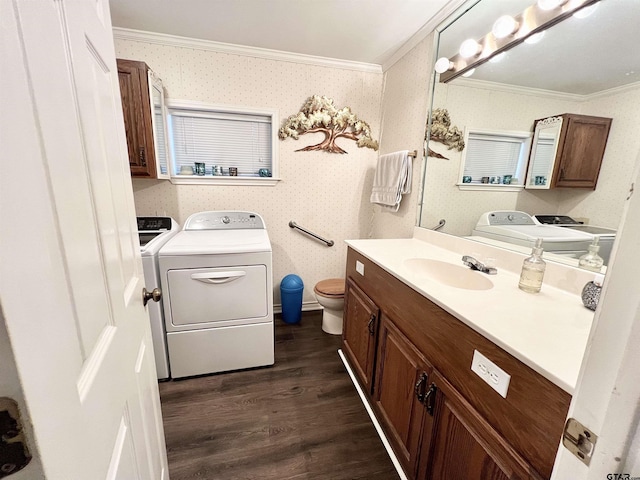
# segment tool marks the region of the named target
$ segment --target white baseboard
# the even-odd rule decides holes
[[[306,302],[302,302],[302,311],[310,311],[323,310],[323,307],[316,301],[310,301]],[[274,307],[274,313],[282,313],[282,305],[280,304],[275,304]]]
[[[365,394],[362,390],[359,383],[356,378],[341,349],[338,349],[338,353],[347,371],[372,422],[399,476],[401,480],[408,480],[402,468],[398,459],[393,451],[389,442],[383,430],[371,408]]]

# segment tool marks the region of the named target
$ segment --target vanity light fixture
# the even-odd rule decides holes
[[[517,31],[519,27],[519,23],[515,19],[515,18],[509,15],[503,15],[496,20],[493,25],[492,30],[493,35],[498,39],[501,39],[513,34]]]
[[[459,51],[460,56],[464,58],[470,58],[475,56],[480,53],[482,47],[476,40],[472,39],[466,39],[461,45]]]
[[[507,50],[523,42],[532,44],[541,40],[547,28],[573,15],[582,18],[594,10],[596,4],[601,0],[537,0],[536,4],[514,17],[505,15],[497,19],[493,24],[492,31],[478,40],[468,39],[461,44],[458,54],[450,58],[442,57],[436,62],[435,69],[440,76],[438,81],[446,83],[503,53]]]
[[[453,70],[454,66],[453,62],[452,62],[446,57],[441,57],[441,58],[437,60],[434,66],[434,68],[436,72],[441,74],[450,70]]]
[[[475,68],[471,68],[473,69],[468,70],[464,73],[461,75],[464,77],[468,77],[472,76],[475,71]]]

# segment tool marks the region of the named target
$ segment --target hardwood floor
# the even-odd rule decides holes
[[[160,390],[171,480],[248,479],[341,479],[394,480],[399,478],[377,434],[337,353],[340,343],[340,337],[326,334],[321,329],[321,316],[319,312],[305,312],[299,325],[288,325],[276,318],[275,366],[270,367],[160,383]]]

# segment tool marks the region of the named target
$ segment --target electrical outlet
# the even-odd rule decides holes
[[[356,261],[356,271],[363,276],[364,276],[364,264],[359,261]]]
[[[472,361],[471,370],[475,373],[503,397],[506,398],[508,388],[510,381],[510,375],[500,368],[486,357],[476,350],[475,349]]]

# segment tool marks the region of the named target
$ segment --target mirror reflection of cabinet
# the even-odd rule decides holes
[[[534,127],[534,135],[527,173],[525,189],[547,189],[559,187],[584,188],[595,189],[611,125],[612,119],[608,118],[574,114],[565,114],[535,121]]]
[[[133,177],[160,179],[169,179],[167,148],[167,133],[164,96],[164,92],[161,79],[143,62],[121,59],[117,59],[118,72],[120,87],[131,174]]]

